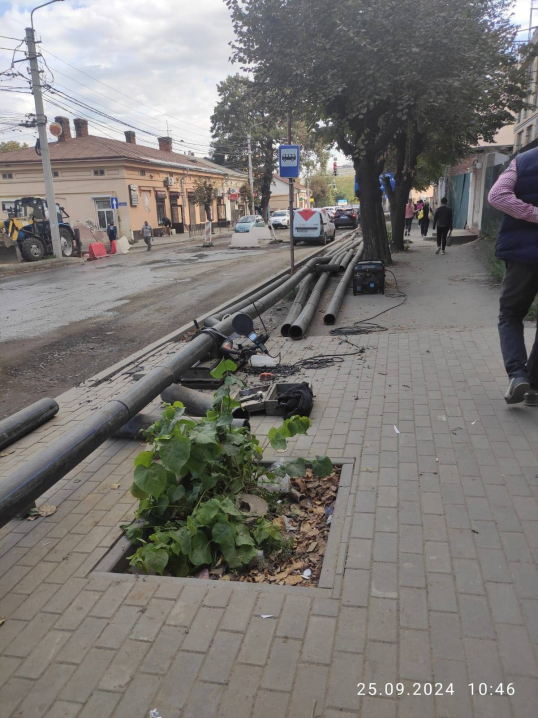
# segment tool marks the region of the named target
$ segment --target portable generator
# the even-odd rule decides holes
[[[368,261],[360,261],[355,264],[353,276],[353,295],[364,294],[374,294],[379,292],[384,294],[385,288],[385,266],[383,261],[379,260],[372,260]]]

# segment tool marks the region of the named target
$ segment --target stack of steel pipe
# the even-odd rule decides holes
[[[363,251],[363,246],[362,243],[351,261],[349,261],[344,273],[336,289],[332,299],[327,308],[324,318],[324,324],[331,325],[335,323],[337,315],[341,307],[346,291],[351,279],[355,265],[361,258]]]
[[[295,340],[302,339],[304,336],[308,327],[311,322],[319,302],[324,289],[329,279],[329,273],[323,273],[316,283],[309,298],[300,314],[289,329],[289,337]]]
[[[280,328],[281,335],[288,338],[290,328],[302,311],[316,279],[315,274],[311,274],[300,282],[297,294],[286,318]]]

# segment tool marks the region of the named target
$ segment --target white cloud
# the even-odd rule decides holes
[[[82,94],[90,104],[150,131],[165,134],[168,119],[171,135],[201,149],[210,141],[209,121],[216,99],[216,84],[236,69],[229,62],[230,48],[228,44],[233,36],[229,13],[223,0],[151,0],[69,0],[38,11],[34,16],[35,29],[46,50],[131,98],[123,96],[80,73],[45,52],[44,56],[54,72],[57,87],[79,100]],[[0,1],[0,34],[21,38],[29,21],[28,8],[36,5],[36,0],[9,4]],[[1,107],[24,112],[32,111],[33,98],[0,93]],[[11,54],[0,50],[0,71],[9,66]],[[0,39],[0,47],[12,47],[17,43]],[[139,134],[140,141],[154,145],[156,141]],[[66,114],[49,106],[46,114]],[[122,106],[127,105],[151,117],[145,117]],[[33,139],[34,133],[25,133],[27,139]],[[94,124],[93,133],[101,133]],[[112,136],[119,136],[108,129]]]

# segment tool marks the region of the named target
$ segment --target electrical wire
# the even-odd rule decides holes
[[[391,270],[386,269],[392,276],[395,282],[398,295],[385,295],[390,298],[391,296],[395,298],[403,297],[402,301],[364,320],[359,320],[352,325],[336,328],[330,331],[330,335],[335,336],[343,336],[367,334],[387,331],[387,327],[373,323],[372,320],[403,305],[407,299],[407,295],[399,288],[396,276]]]

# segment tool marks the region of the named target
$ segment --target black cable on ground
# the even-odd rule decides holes
[[[357,321],[353,325],[336,328],[330,331],[330,335],[335,336],[360,335],[387,331],[387,327],[372,322],[372,320],[386,313],[403,305],[407,299],[407,295],[399,288],[396,276],[390,269],[385,270],[390,273],[394,279],[396,286],[397,295],[385,295],[385,296],[397,298],[404,297],[401,302],[386,309],[366,319]]]

